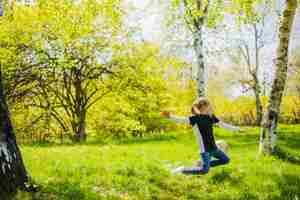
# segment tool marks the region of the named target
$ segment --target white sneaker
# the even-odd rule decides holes
[[[178,167],[178,168],[172,170],[171,173],[174,174],[182,173],[182,172],[184,169],[183,165],[182,167]]]

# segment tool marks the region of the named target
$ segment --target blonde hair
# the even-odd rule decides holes
[[[191,111],[193,115],[194,114],[195,115],[203,113],[203,109],[208,108],[206,107],[210,106],[210,104],[209,100],[203,97],[200,97],[196,99],[192,105]]]

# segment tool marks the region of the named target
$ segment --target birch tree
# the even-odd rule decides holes
[[[267,110],[264,114],[260,132],[260,137],[259,154],[270,154],[274,153],[276,145],[276,132],[281,102],[286,83],[287,75],[288,62],[289,46],[291,32],[296,12],[297,4],[297,0],[285,0],[285,7],[283,11],[282,18],[280,22],[278,39],[279,38],[278,44],[276,52],[275,67],[276,70],[274,79],[272,85],[271,93],[268,101]]]
[[[256,125],[260,125],[262,118],[262,104],[260,98],[261,90],[261,86],[259,80],[259,79],[260,57],[259,59],[261,48],[262,48],[264,44],[259,42],[259,41],[262,36],[262,32],[258,31],[257,24],[251,24],[252,27],[254,35],[254,42],[255,46],[254,50],[255,54],[254,57],[255,57],[254,61],[255,59],[253,66],[251,63],[251,59],[249,53],[249,46],[247,46],[247,44],[241,46],[240,45],[243,56],[246,61],[247,68],[250,75],[253,83],[250,86],[253,91],[255,96],[256,108]],[[260,29],[263,30],[263,29],[264,28]]]
[[[28,178],[26,170],[23,162],[21,153],[17,144],[16,139],[14,133],[13,126],[10,117],[9,109],[7,104],[3,81],[2,70],[6,67],[3,62],[0,62],[0,199],[9,199],[12,194],[18,189],[26,190],[26,183],[28,182]],[[1,13],[1,17],[3,14],[3,6],[1,1]]]
[[[9,112],[4,93],[3,88],[3,84],[2,80],[1,69],[0,70],[0,168],[0,199],[7,199],[9,195],[15,192],[19,188],[25,190],[26,188],[26,183],[28,180],[27,173],[23,163],[22,157],[20,151],[16,142],[16,139],[14,134]]]
[[[186,25],[189,29],[192,34],[193,39],[193,43],[192,45],[194,50],[195,58],[197,66],[197,74],[196,78],[197,82],[197,96],[201,97],[206,95],[206,79],[205,75],[207,68],[205,62],[204,46],[203,41],[204,27],[212,27],[218,19],[222,18],[222,5],[221,7],[222,1],[200,0],[172,0],[173,5],[176,9],[183,7],[183,11],[182,15]]]
[[[246,68],[247,77],[243,78],[239,75],[239,83],[243,86],[244,92],[248,92],[249,90],[254,93],[256,108],[256,125],[260,125],[262,119],[263,111],[261,99],[262,87],[263,82],[260,81],[261,59],[262,51],[267,42],[266,36],[264,35],[266,31],[265,22],[265,15],[251,22],[247,22],[239,27],[240,32],[241,36],[236,40],[238,44],[230,48],[235,48],[235,51],[228,51],[228,53],[234,62],[239,65],[246,66],[242,68]]]

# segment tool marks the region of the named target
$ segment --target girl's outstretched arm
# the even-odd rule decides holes
[[[240,128],[226,123],[221,121],[220,121],[216,124],[221,128],[226,129],[232,131],[240,131]]]
[[[190,124],[190,122],[189,117],[183,117],[170,114],[170,112],[166,111],[165,111],[161,113],[161,116],[168,119],[178,123],[186,124]]]
[[[185,124],[190,124],[190,122],[189,117],[185,117],[179,116],[171,115],[167,118],[175,122]]]

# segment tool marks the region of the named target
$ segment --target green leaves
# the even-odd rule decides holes
[[[234,15],[235,18],[238,24],[245,23],[255,23],[259,21],[263,13],[261,11],[262,8],[268,9],[273,1],[267,0],[249,0],[245,1],[241,0],[231,0],[230,4],[226,7],[226,11],[230,14]]]
[[[223,10],[224,2],[219,0],[215,1],[205,0],[204,1],[200,0],[172,0],[171,3],[172,8],[175,12],[179,12],[179,14],[183,20],[185,20],[186,25],[193,31],[193,30],[198,29],[198,26],[202,26],[213,27],[215,26],[217,22],[219,22],[223,20]],[[183,10],[183,12],[180,11]]]
[[[202,24],[208,28],[212,28],[223,21],[225,14],[230,14],[234,16],[238,24],[243,23],[251,23],[259,21],[261,14],[261,8],[267,8],[271,6],[272,1],[268,0],[232,0],[228,1],[216,0],[207,0],[203,1],[197,0],[172,0],[171,4],[173,12],[177,12],[180,17],[185,21],[187,26],[193,31],[198,26]],[[173,20],[178,20],[174,18]]]

